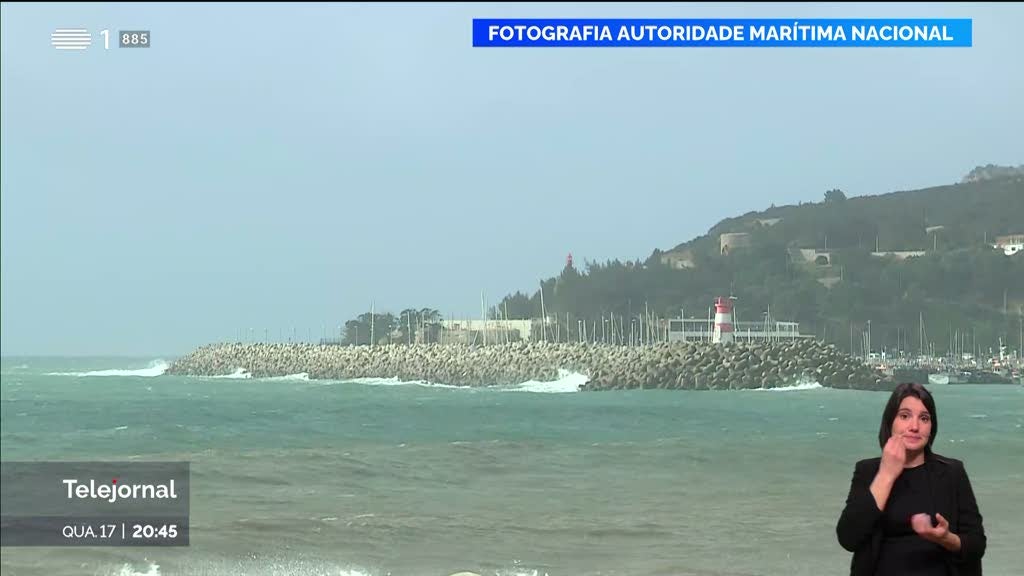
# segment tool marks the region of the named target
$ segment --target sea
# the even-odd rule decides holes
[[[4,547],[0,553],[2,575],[84,575],[117,576],[222,575],[445,576],[464,571],[487,576],[658,576],[847,575],[851,554],[838,545],[835,528],[857,460],[879,455],[878,428],[888,393],[829,389],[811,383],[785,389],[734,391],[653,390],[577,392],[582,375],[563,372],[558,381],[475,388],[391,379],[315,381],[302,374],[255,380],[242,371],[221,379],[166,375],[170,358],[8,358],[0,362],[0,457],[5,461],[189,461],[190,538],[188,547]],[[988,536],[986,575],[1020,576],[1024,558],[1024,387],[1017,385],[931,385],[938,407],[937,453],[964,460],[980,506]]]

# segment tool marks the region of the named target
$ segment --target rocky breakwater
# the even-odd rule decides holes
[[[890,391],[896,383],[857,359],[838,351],[835,346],[806,339],[796,341],[756,344],[737,343],[720,345],[698,342],[663,344],[638,348],[611,348],[588,373],[590,380],[583,388],[587,390],[631,389],[671,389],[704,390],[775,388],[815,382],[825,387]]]
[[[402,380],[418,380],[462,386],[513,385],[527,381],[549,381],[557,379],[561,369],[586,375],[589,381],[579,389],[588,391],[622,389],[682,389],[697,390],[771,388],[811,382],[834,388],[891,389],[894,383],[854,358],[837,351],[836,347],[808,340],[779,343],[755,344],[664,343],[641,347],[576,344],[516,343],[477,347],[457,345],[393,345],[349,347],[300,344],[217,344],[202,347],[172,363],[167,374],[202,376],[230,375],[242,371],[254,377],[274,377],[305,373],[310,379],[398,378]]]
[[[557,379],[561,369],[585,373],[586,368],[594,364],[601,353],[598,347],[566,344],[520,343],[483,346],[429,344],[425,345],[331,346],[296,344],[218,344],[205,346],[173,362],[167,374],[206,376],[228,375],[243,372],[255,378],[283,376],[304,373],[311,379],[398,378],[402,380],[418,380],[462,386],[511,385],[531,380],[548,381]]]

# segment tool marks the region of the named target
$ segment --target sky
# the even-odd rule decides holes
[[[819,201],[833,187],[856,197],[954,183],[979,164],[1024,164],[1024,76],[1018,72],[1024,49],[1024,6],[972,4],[917,5],[573,4],[304,5],[290,4],[2,4],[0,47],[0,219],[0,339],[3,355],[174,356],[211,342],[250,337],[317,339],[362,312],[432,307],[449,316],[479,317],[481,298],[492,305],[511,292],[535,292],[540,279],[557,275],[571,252],[576,262],[643,259],[705,233],[721,219],[780,205]],[[974,43],[971,48],[473,48],[472,19],[509,18],[972,18]],[[94,44],[86,51],[57,51],[50,44],[50,32],[71,26],[90,29]],[[149,49],[103,49],[102,30],[151,30]]]

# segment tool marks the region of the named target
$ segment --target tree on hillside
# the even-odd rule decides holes
[[[826,192],[824,198],[825,203],[840,203],[844,202],[848,199],[845,194],[842,190],[838,189],[833,189]]]
[[[346,345],[362,345],[371,343],[371,332],[376,343],[388,342],[390,336],[397,326],[397,320],[394,315],[390,313],[377,314],[365,313],[345,323],[345,333],[342,343]]]
[[[443,320],[442,314],[438,310],[430,308],[422,308],[419,313],[419,319],[424,324],[438,324]]]
[[[402,311],[399,316],[397,329],[401,331],[403,335],[403,342],[407,344],[411,343],[415,340],[415,335],[418,330],[420,319],[420,313],[418,310],[409,308]]]
[[[534,304],[535,299],[518,291],[516,293],[505,297],[491,313],[491,318],[504,318],[507,312],[508,319],[528,319],[540,316],[539,299],[536,299],[536,310]]]

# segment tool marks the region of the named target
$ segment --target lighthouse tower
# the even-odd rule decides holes
[[[733,304],[730,298],[721,297],[717,297],[715,301],[715,306],[716,310],[714,323],[713,338],[713,343],[730,343],[734,341],[733,312]]]

